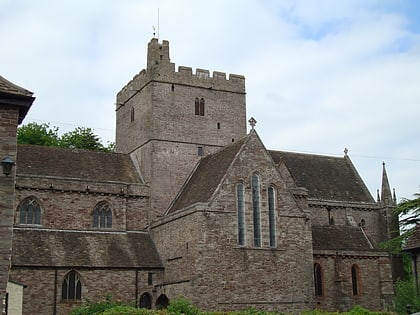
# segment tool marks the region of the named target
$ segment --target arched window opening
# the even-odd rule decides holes
[[[156,301],[156,308],[159,309],[166,309],[169,304],[169,300],[166,295],[162,294],[161,294]]]
[[[195,115],[200,115],[200,110],[199,99],[197,98],[195,98]]]
[[[82,287],[79,275],[76,271],[70,271],[66,276],[63,281],[62,286],[62,299],[65,300],[81,300],[81,293]]]
[[[19,223],[22,224],[37,224],[37,225],[41,224],[41,207],[39,203],[36,198],[32,197],[29,197],[24,199],[21,203],[19,207],[19,217],[20,215]]]
[[[204,116],[204,112],[205,104],[204,98],[202,98],[200,99],[199,114],[200,116]]]
[[[93,211],[93,227],[98,228],[112,228],[112,213],[111,206],[106,202],[99,202],[95,207]]]
[[[242,183],[238,183],[236,187],[237,200],[238,222],[238,244],[242,246],[245,245],[245,215],[244,190],[244,186]]]
[[[314,265],[314,276],[315,292],[315,296],[319,296],[317,297],[323,296],[323,291],[322,274],[322,270],[320,264],[316,263]]]
[[[135,118],[135,111],[133,106],[131,109],[130,115],[130,119],[132,123],[133,122]]]
[[[139,306],[140,308],[151,309],[152,307],[152,295],[146,292],[140,296]]]
[[[253,215],[253,219],[254,241],[254,246],[257,247],[261,247],[261,237],[260,216],[260,183],[258,175],[253,174],[251,179],[252,195]]]
[[[276,245],[276,235],[275,214],[275,193],[274,189],[271,185],[268,189],[268,200],[269,220],[269,237],[270,247],[275,247]]]
[[[358,266],[354,265],[351,268],[352,287],[352,292],[354,296],[360,295],[360,272]]]

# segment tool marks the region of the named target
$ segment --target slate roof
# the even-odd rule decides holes
[[[211,197],[218,186],[233,160],[236,155],[248,137],[245,137],[240,140],[227,146],[220,150],[201,159],[197,167],[182,189],[181,193],[177,197],[167,213],[171,213],[175,211],[199,202],[207,202]]]
[[[61,267],[94,267],[98,268],[102,267],[111,268],[162,268],[163,266],[153,242],[147,233],[121,232],[103,232],[56,230],[37,229],[15,228],[13,232],[12,266],[31,266],[46,267],[50,266]]]
[[[337,226],[333,225],[327,226],[320,226],[314,225],[312,227],[313,249],[316,250],[341,250],[356,251],[373,250],[372,246],[360,227],[346,226]]]
[[[60,177],[78,179],[87,179],[97,181],[109,181],[129,183],[141,183],[141,180],[133,164],[129,155],[118,153],[109,153],[91,150],[71,149],[65,148],[30,145],[25,145],[19,144],[17,150],[17,175],[31,175]]]
[[[362,202],[373,203],[375,202],[356,170],[348,158],[344,158],[317,155],[296,153],[279,151],[269,151],[275,163],[284,162],[298,186],[308,188],[308,197],[313,199],[342,201],[353,202]]]
[[[411,251],[420,251],[420,224],[418,224],[415,228],[415,229],[412,235],[408,238],[406,243],[404,247],[404,250]]]
[[[5,77],[0,76],[0,106],[11,105],[18,106],[19,110],[19,118],[18,122],[21,123],[26,115],[32,104],[34,100],[33,93],[11,82],[4,78]]]
[[[34,94],[33,93],[11,82],[4,78],[5,77],[0,76],[0,92],[6,93],[8,94],[12,94],[20,96],[31,96]]]

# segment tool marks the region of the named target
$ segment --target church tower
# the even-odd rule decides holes
[[[116,151],[130,154],[139,167],[140,172],[146,183],[150,185],[151,221],[165,211],[201,157],[241,138],[246,135],[245,77],[231,74],[227,78],[225,73],[214,71],[211,77],[208,70],[198,69],[193,73],[192,68],[181,66],[175,72],[175,64],[170,61],[168,41],[160,42],[154,37],[148,44],[147,59],[147,67],[138,74],[117,94],[116,109]]]

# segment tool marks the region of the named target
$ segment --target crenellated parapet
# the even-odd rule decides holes
[[[147,69],[143,69],[130,80],[126,86],[125,85],[117,95],[117,109],[122,106],[132,97],[146,86],[152,82],[168,83],[174,85],[182,85],[206,89],[210,89],[236,93],[245,94],[245,79],[244,75],[230,74],[227,76],[225,72],[213,71],[211,76],[209,70],[197,68],[194,74],[192,67],[179,66],[177,72],[175,69],[175,64],[170,62],[169,53],[169,42],[164,40],[162,44],[158,43],[157,39],[152,39],[148,47],[148,62]]]

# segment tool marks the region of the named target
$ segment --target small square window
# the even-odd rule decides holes
[[[202,146],[199,146],[198,149],[198,156],[203,156],[204,154],[204,150]]]

